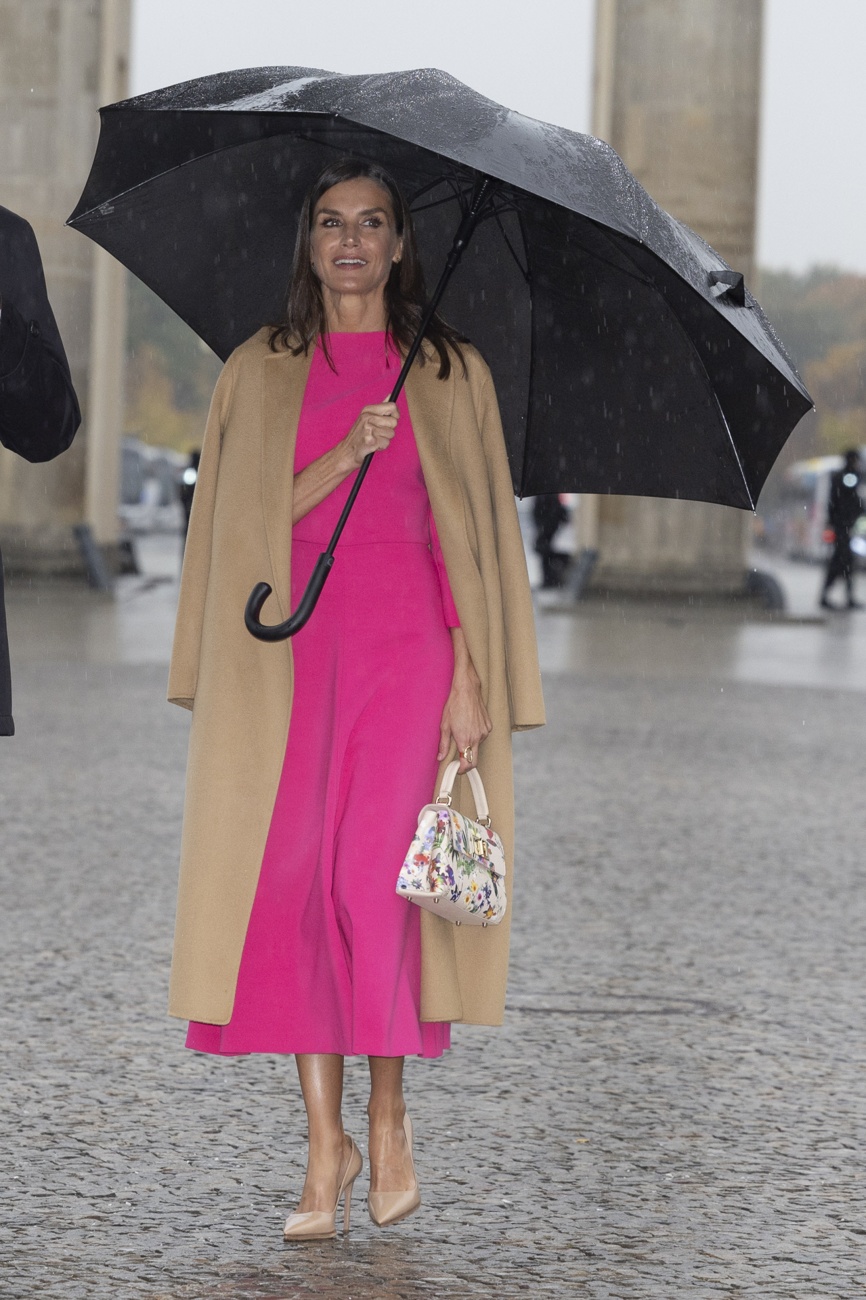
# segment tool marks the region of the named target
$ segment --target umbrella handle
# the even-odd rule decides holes
[[[275,625],[262,624],[259,617],[263,606],[273,589],[262,581],[255,586],[246,604],[244,617],[247,630],[259,640],[270,642],[288,639],[300,631],[312,614],[334,562],[334,552],[375,453],[369,453],[362,463],[327,548],[320,556],[296,610],[287,620]],[[446,287],[473,233],[484,208],[492,196],[493,182],[489,177],[480,177],[476,180],[471,202],[456,233],[440,279],[424,313],[389,399],[396,402]]]
[[[334,556],[326,552],[320,554],[311,577],[295,612],[283,622],[275,625],[263,625],[259,618],[263,605],[272,592],[271,586],[264,582],[257,583],[248,599],[244,612],[245,625],[252,635],[263,641],[277,641],[292,638],[306,623],[312,614],[334,561]]]

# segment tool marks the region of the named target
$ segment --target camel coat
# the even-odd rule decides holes
[[[264,329],[232,353],[217,383],[207,426],[187,541],[169,683],[169,700],[192,710],[170,1014],[220,1025],[231,1019],[237,975],[284,758],[292,703],[292,642],[262,643],[247,633],[242,614],[252,586],[262,579],[275,589],[262,612],[266,622],[288,617],[295,438],[311,357],[270,351]],[[510,872],[513,864],[513,799],[511,731],[543,725],[544,717],[530,591],[499,415],[489,370],[474,349],[466,348],[466,375],[457,361],[448,380],[438,380],[438,360],[414,366],[405,387],[421,464],[455,602],[493,726],[478,758],[494,825],[504,841]],[[422,1019],[498,1024],[503,1017],[508,958],[508,923],[492,928],[459,927],[426,912],[422,914]],[[464,811],[474,811],[467,780],[460,778],[455,803]]]

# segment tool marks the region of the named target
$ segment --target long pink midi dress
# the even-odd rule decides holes
[[[227,1026],[190,1022],[187,1047],[222,1055],[254,1052],[440,1056],[450,1044],[450,1025],[420,1022],[420,916],[417,908],[395,894],[396,879],[423,805],[433,798],[441,717],[454,670],[450,628],[459,625],[433,520],[404,392],[399,399],[400,421],[390,448],[376,456],[339,545],[336,561],[312,619],[293,639],[295,678],[293,708],[284,763],[239,971],[233,1014]],[[365,405],[386,401],[401,362],[380,332],[329,335],[333,371],[320,346],[314,354],[299,421],[295,473],[340,441]],[[292,596],[294,608],[333,528],[353,482],[352,476],[292,529]]]

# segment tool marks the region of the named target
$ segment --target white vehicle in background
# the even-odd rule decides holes
[[[827,528],[827,513],[831,476],[844,465],[842,456],[824,456],[795,462],[785,471],[781,497],[782,534],[781,545],[785,554],[794,559],[822,562],[829,557],[833,542],[832,531]],[[862,518],[853,531],[851,545],[860,566],[866,565],[866,519]]]

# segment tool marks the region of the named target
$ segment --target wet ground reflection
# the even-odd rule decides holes
[[[820,571],[814,566],[774,562],[774,570],[785,588],[792,618],[781,622],[745,617],[735,607],[695,610],[681,603],[588,601],[569,610],[539,598],[538,625],[542,669],[547,672],[595,676],[745,682],[866,691],[866,612],[817,616],[815,594],[820,583]],[[146,537],[138,542],[143,575],[120,580],[115,598],[63,584],[11,585],[8,600],[13,655],[23,660],[131,664],[168,663],[177,595],[179,547],[176,537]]]
[[[436,1246],[396,1239],[365,1242],[337,1237],[337,1241],[284,1245],[284,1259],[253,1273],[245,1271],[205,1287],[183,1286],[158,1296],[156,1300],[241,1300],[417,1300],[466,1297],[510,1296],[515,1293],[501,1272],[498,1276],[467,1266],[465,1277],[436,1267]]]

